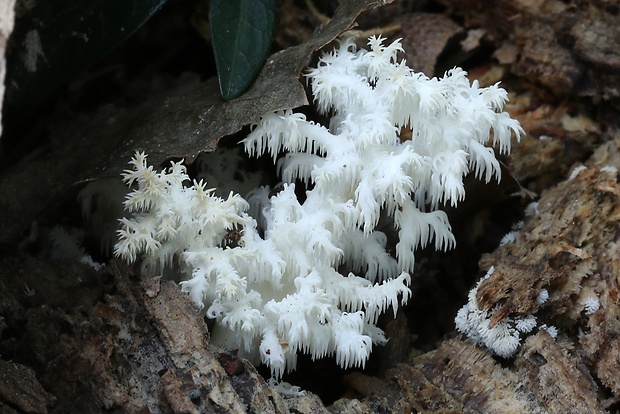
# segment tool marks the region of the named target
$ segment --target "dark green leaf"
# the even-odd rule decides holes
[[[221,93],[225,100],[233,99],[245,92],[260,70],[268,54],[275,24],[275,0],[212,0],[209,18],[211,28],[213,48],[217,67]]]

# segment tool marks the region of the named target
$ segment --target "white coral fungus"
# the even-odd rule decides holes
[[[490,350],[495,354],[504,358],[512,357],[519,348],[521,341],[521,335],[530,333],[538,324],[536,317],[530,314],[517,317],[505,317],[491,327],[491,321],[498,310],[497,307],[486,309],[480,308],[476,297],[479,288],[483,281],[489,279],[494,272],[493,265],[483,278],[479,280],[475,287],[469,292],[468,301],[458,312],[455,318],[456,329]],[[539,297],[545,297],[543,301],[537,300],[537,304],[542,304],[548,297],[547,289],[542,289]],[[553,337],[553,331],[557,337],[557,330],[549,330],[545,325],[541,325],[540,329],[547,329]]]
[[[530,318],[523,320],[516,324],[512,319],[507,318],[497,323],[491,327],[491,319],[495,310],[486,310],[479,307],[476,297],[479,286],[485,280],[491,277],[494,271],[494,267],[491,267],[486,274],[469,293],[468,299],[468,303],[459,310],[455,319],[455,322],[457,330],[493,351],[496,355],[506,358],[512,356],[516,351],[520,344],[520,331],[531,331],[536,324],[535,319]]]
[[[384,47],[382,38],[371,37],[369,51],[356,49],[352,41],[344,39],[334,51],[323,56],[317,68],[308,73],[317,109],[332,119],[327,127],[308,121],[304,115],[289,110],[264,116],[243,143],[249,155],[271,154],[284,182],[282,189],[270,198],[265,187],[247,198],[261,203],[250,211],[259,211],[262,232],[249,214],[248,202],[232,193],[225,199],[214,196],[202,181],[188,186],[188,176],[180,163],[161,173],[146,165],[144,153],[136,155],[124,177],[128,185],[137,184],[124,203],[134,217],[123,220],[116,254],[132,262],[142,254],[146,268],[156,269],[175,264],[184,278],[182,289],[217,322],[212,338],[213,342],[239,348],[242,354],[267,364],[276,378],[295,367],[298,350],[317,358],[333,355],[342,367],[363,367],[374,345],[386,342],[383,332],[375,326],[379,315],[391,307],[394,312],[410,298],[410,274],[414,266],[414,250],[432,243],[436,249],[448,249],[456,244],[446,214],[438,208],[444,204],[456,205],[465,196],[463,177],[471,171],[479,179],[500,178],[500,166],[488,144],[498,145],[500,153],[509,152],[511,135],[523,133],[518,123],[501,110],[508,96],[498,85],[480,89],[476,80],[470,85],[463,70],[453,69],[439,80],[414,72],[396,58],[401,46],[398,41]],[[388,237],[376,228],[381,218],[391,218],[398,235],[394,258],[387,252]],[[299,200],[294,187],[301,182],[308,185],[303,202]],[[412,140],[401,140],[399,134],[402,127],[412,129]],[[346,275],[339,273],[338,268],[352,271]]]
[[[597,297],[591,296],[586,299],[584,306],[585,314],[589,316],[592,315],[598,311],[600,307],[600,303]]]

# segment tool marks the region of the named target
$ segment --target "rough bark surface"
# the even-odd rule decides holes
[[[508,0],[489,2],[470,0],[464,1],[442,0],[440,1],[465,18],[465,26],[471,28],[482,28],[486,33],[485,38],[501,48],[513,50],[513,58],[505,63],[512,63],[512,71],[519,76],[526,77],[551,89],[557,93],[599,97],[603,99],[617,99],[620,95],[619,83],[620,51],[617,46],[620,42],[620,16],[617,2],[603,0],[541,1],[520,0],[516,1]]]
[[[269,387],[251,364],[209,344],[207,328],[197,308],[173,281],[163,281],[158,277],[141,279],[132,275],[131,270],[110,264],[104,272],[95,273],[84,266],[48,266],[45,262],[16,253],[1,262],[2,280],[10,279],[9,275],[24,274],[13,286],[4,286],[0,302],[4,315],[11,320],[23,318],[27,326],[19,345],[3,343],[3,347],[13,346],[23,363],[42,367],[37,377],[31,368],[12,362],[2,362],[0,376],[0,412],[42,413],[53,407],[56,411],[82,413],[108,411],[132,413],[144,412],[169,413],[229,412],[284,413],[289,411],[286,401],[277,391]],[[309,395],[296,399],[292,405],[300,412],[313,412],[318,400]],[[49,290],[45,287],[53,280],[61,287]],[[18,289],[18,285],[27,286],[28,292]]]

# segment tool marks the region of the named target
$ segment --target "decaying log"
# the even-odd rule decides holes
[[[113,262],[99,272],[78,264],[60,264],[7,247],[0,255],[0,412],[134,412],[389,413],[415,412],[434,413],[595,413],[620,409],[620,189],[617,170],[620,166],[620,134],[616,128],[620,78],[620,25],[618,7],[610,1],[505,1],[490,2],[441,0],[463,17],[463,31],[483,30],[483,41],[498,48],[495,56],[515,74],[551,91],[553,98],[538,90],[522,92],[511,98],[510,112],[519,118],[529,135],[515,149],[511,163],[514,175],[541,196],[534,214],[526,218],[513,243],[505,244],[480,260],[481,275],[492,265],[497,270],[481,284],[477,298],[482,307],[499,309],[492,320],[534,314],[539,324],[557,327],[559,334],[555,340],[542,328],[525,337],[515,358],[503,360],[465,338],[452,334],[429,352],[413,351],[406,359],[409,332],[404,318],[390,322],[399,326],[385,330],[397,333],[388,344],[397,364],[378,377],[355,371],[346,375],[347,394],[326,408],[314,394],[290,397],[269,386],[250,363],[210,344],[206,325],[198,310],[174,283],[151,277],[139,278],[132,269]],[[574,96],[594,97],[589,110],[584,110],[584,102],[574,103]],[[423,63],[430,68],[441,49],[437,46]],[[447,24],[444,42],[460,30]],[[600,309],[588,312],[585,304],[596,298]],[[581,161],[586,166],[567,179],[569,171]],[[545,304],[536,300],[544,288],[550,293]]]
[[[0,304],[11,328],[18,323],[25,323],[21,345],[16,345],[10,335],[3,336],[2,349],[12,348],[16,359],[26,361],[38,370],[36,378],[33,370],[12,362],[2,362],[0,377],[0,407],[7,412],[45,413],[49,411],[78,413],[111,411],[125,413],[246,413],[285,413],[294,410],[300,413],[314,413],[327,412],[317,396],[309,393],[296,396],[284,395],[268,385],[249,362],[210,344],[206,325],[197,308],[186,294],[181,293],[177,284],[157,277],[140,279],[127,267],[119,268],[114,262],[98,273],[82,265],[56,265],[16,253],[2,260],[3,281],[7,282],[0,291]],[[5,278],[16,274],[23,275],[19,280]],[[57,287],[45,288],[54,279]],[[28,286],[27,294],[16,286]]]
[[[620,42],[620,14],[616,3],[603,0],[582,1],[578,0],[565,1],[555,0],[544,1],[506,0],[492,2],[440,0],[455,13],[463,15],[467,29],[484,29],[486,41],[493,43],[498,47],[505,63],[511,63],[512,73],[541,84],[559,94],[593,96],[607,100],[617,100],[620,96],[620,51],[617,46]]]
[[[55,399],[52,395],[45,391],[36,378],[34,371],[30,368],[16,363],[0,360],[0,412],[6,413],[15,412],[22,412],[38,414],[47,412],[47,406],[54,404]]]
[[[331,413],[362,412],[506,412],[599,412],[617,407],[620,388],[618,377],[620,318],[619,295],[620,255],[617,232],[620,215],[620,188],[615,167],[620,166],[620,137],[610,133],[608,141],[598,149],[584,168],[540,196],[536,213],[525,220],[514,241],[481,258],[482,271],[492,265],[498,270],[480,286],[478,300],[484,307],[501,307],[497,317],[535,314],[540,324],[555,325],[560,333],[555,341],[543,329],[526,338],[514,359],[502,361],[464,338],[448,339],[431,352],[413,354],[407,363],[399,364],[379,378],[353,372],[345,378],[351,394],[328,407]],[[7,396],[11,389],[1,382],[0,402],[18,412],[45,412],[45,406],[55,412],[98,412],[104,410],[119,412],[329,412],[314,394],[289,398],[272,389],[248,362],[209,344],[207,328],[198,310],[176,284],[156,278],[139,278],[131,268],[121,267],[114,261],[99,272],[80,264],[64,264],[42,260],[17,250],[2,254],[0,301],[3,316],[0,354],[12,356],[13,362],[35,370],[22,388],[39,394],[36,409],[29,409]],[[600,309],[586,313],[585,304],[589,298],[598,298]],[[549,291],[549,300],[541,305],[535,300],[543,288]],[[405,332],[392,340],[403,340]]]

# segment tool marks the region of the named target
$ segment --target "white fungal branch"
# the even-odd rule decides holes
[[[383,332],[375,326],[379,315],[406,303],[412,294],[408,287],[415,260],[414,250],[432,243],[437,250],[453,248],[455,240],[446,214],[439,208],[445,204],[455,205],[466,196],[462,178],[470,172],[487,182],[500,176],[500,166],[490,145],[496,145],[501,153],[509,152],[511,137],[522,134],[521,126],[502,111],[508,94],[496,85],[481,89],[475,80],[471,85],[462,69],[454,68],[439,79],[414,72],[396,57],[402,49],[399,40],[385,47],[381,36],[369,39],[370,50],[357,50],[352,41],[345,38],[332,52],[323,55],[318,66],[307,73],[317,109],[331,119],[327,127],[307,120],[305,115],[287,110],[263,116],[242,144],[251,156],[270,154],[284,182],[281,190],[270,196],[268,187],[257,188],[245,199],[236,194],[218,198],[203,180],[188,186],[189,178],[181,162],[160,173],[147,165],[144,153],[137,152],[123,178],[132,189],[124,204],[131,217],[122,219],[115,253],[131,262],[143,257],[143,266],[152,270],[174,266],[183,277],[182,289],[217,322],[212,341],[239,348],[244,355],[268,365],[276,378],[295,367],[298,351],[319,358],[332,354],[342,367],[363,367],[374,345],[386,342]],[[387,236],[377,228],[380,219],[389,218],[398,234],[395,258],[386,251]],[[294,190],[299,181],[308,185],[303,201],[299,200]],[[412,139],[404,140],[399,135],[402,126],[412,129]],[[240,234],[232,244],[231,231]]]

